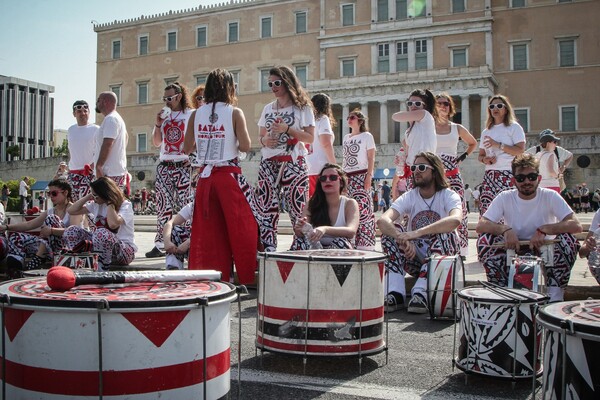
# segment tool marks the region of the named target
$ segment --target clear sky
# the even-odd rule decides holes
[[[75,99],[84,99],[93,106],[97,95],[96,88],[96,57],[97,37],[93,29],[92,21],[103,23],[151,14],[191,8],[201,5],[229,2],[224,0],[179,0],[173,1],[154,0],[1,0],[0,13],[0,75],[11,76],[55,86],[54,129],[66,129],[75,122],[70,108]],[[96,115],[92,112],[91,121],[95,120]]]

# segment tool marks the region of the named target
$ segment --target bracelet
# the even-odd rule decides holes
[[[536,232],[538,232],[544,235],[546,235],[548,234],[544,232],[540,229],[538,228],[537,227]]]
[[[157,125],[155,124],[156,129],[157,128],[160,128],[161,126],[162,125]]]
[[[288,125],[286,130],[285,133],[285,134],[289,134],[288,133],[290,129],[290,125]]]
[[[502,236],[503,235],[510,230],[514,229],[512,227],[508,227],[507,229],[502,232]]]

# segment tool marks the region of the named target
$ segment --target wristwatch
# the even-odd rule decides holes
[[[504,151],[505,146],[504,143],[501,143],[500,146],[500,150]]]

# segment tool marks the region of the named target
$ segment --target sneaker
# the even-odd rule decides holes
[[[155,246],[151,251],[145,253],[146,258],[152,258],[165,257],[165,253],[160,250]]]
[[[166,270],[178,270],[181,269],[177,266],[173,265],[167,265]]]
[[[404,304],[404,300],[402,295],[400,293],[396,292],[391,292],[386,296],[385,303],[385,307],[384,305],[385,312],[393,312],[397,310],[402,308]]]
[[[8,269],[17,270],[21,271],[22,269],[23,271],[23,261],[11,255],[8,255],[6,259],[6,264]]]
[[[423,314],[427,313],[428,310],[427,305],[427,301],[423,294],[419,293],[415,293],[409,302],[407,311],[410,313]]]
[[[34,255],[27,264],[24,270],[28,270],[41,269],[44,263],[44,259],[43,258],[36,255]]]

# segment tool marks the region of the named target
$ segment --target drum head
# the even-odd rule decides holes
[[[9,281],[0,286],[0,302],[13,305],[18,304],[45,307],[65,307],[101,309],[110,308],[130,308],[173,307],[205,303],[207,305],[218,300],[227,299],[235,296],[235,287],[229,283],[216,281],[157,282],[137,283],[133,284],[89,285],[79,286],[65,292],[52,291],[47,285],[46,278],[27,278]]]
[[[470,287],[459,290],[457,293],[458,297],[470,301],[482,303],[515,303],[519,302],[528,304],[531,303],[537,303],[548,299],[547,297],[540,293],[526,290],[502,288],[496,289],[492,289],[484,287]]]
[[[362,250],[338,249],[321,249],[317,250],[302,250],[296,251],[268,252],[259,253],[258,258],[291,261],[321,261],[329,263],[341,263],[346,264],[351,263],[355,263],[363,261],[370,262],[384,261],[387,257],[384,253]]]
[[[555,328],[555,330],[560,330],[563,325],[567,325],[567,330],[569,330],[568,325],[572,323],[575,332],[585,333],[597,336],[600,336],[600,300],[589,300],[585,301],[574,301],[554,303],[544,306],[540,309],[538,317],[540,322],[546,326]]]

